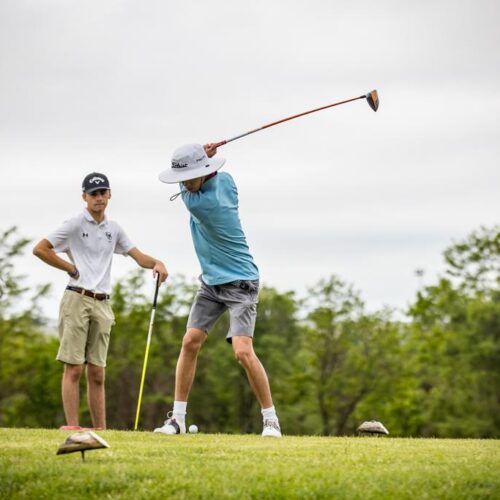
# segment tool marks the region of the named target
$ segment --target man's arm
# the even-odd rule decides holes
[[[37,243],[33,249],[33,254],[49,265],[58,269],[65,271],[72,277],[76,279],[79,277],[78,271],[74,264],[65,260],[61,258],[55,253],[54,248],[50,242],[46,239],[42,239],[41,241]]]
[[[136,247],[133,247],[128,253],[137,263],[140,266],[144,268],[153,270],[153,274],[154,276],[157,272],[160,276],[160,282],[164,282],[168,276],[168,272],[163,262],[143,253]]]

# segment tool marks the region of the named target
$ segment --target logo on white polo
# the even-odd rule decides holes
[[[105,182],[103,178],[96,176],[89,180],[89,183],[93,184],[94,183],[98,185],[102,182],[104,183]]]

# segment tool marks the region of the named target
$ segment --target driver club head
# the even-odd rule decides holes
[[[372,90],[372,91],[366,94],[365,97],[370,107],[376,112],[378,109],[379,105],[379,101],[378,94],[376,90]]]

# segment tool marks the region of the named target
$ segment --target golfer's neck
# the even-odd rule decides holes
[[[87,209],[90,214],[96,222],[98,224],[99,224],[104,221],[105,215],[105,209],[99,210],[100,211],[95,211],[87,207]]]

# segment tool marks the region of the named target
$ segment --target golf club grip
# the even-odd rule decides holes
[[[265,127],[260,127],[252,130],[239,135],[215,144],[215,148],[226,144],[233,141],[241,138],[259,131]]]
[[[159,273],[157,273],[155,291],[153,303],[153,309],[156,309],[158,293],[159,291],[160,280],[160,276]]]

